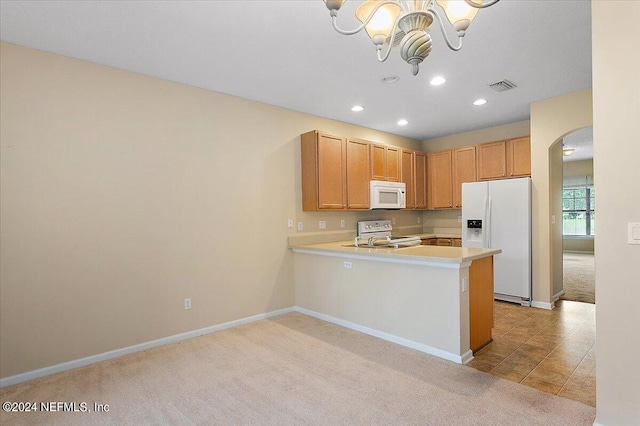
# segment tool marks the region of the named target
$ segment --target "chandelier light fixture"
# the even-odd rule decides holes
[[[431,24],[437,20],[445,41],[449,48],[455,51],[461,50],[462,44],[462,39],[471,22],[479,9],[489,7],[500,0],[366,0],[355,10],[356,18],[363,24],[352,30],[341,30],[337,24],[337,13],[346,0],[323,0],[330,11],[333,27],[339,33],[345,35],[356,34],[364,29],[372,40],[376,48],[379,62],[385,62],[399,37],[400,54],[403,60],[412,66],[412,75],[417,75],[420,63],[431,53],[432,41],[428,31]],[[435,8],[436,3],[444,12],[448,20],[457,32],[458,42],[455,46],[448,38],[441,15]],[[386,52],[382,53],[385,43],[387,47]]]

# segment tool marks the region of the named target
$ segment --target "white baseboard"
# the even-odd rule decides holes
[[[565,293],[564,289],[563,289],[552,297],[552,303],[555,304],[555,302],[559,300]]]
[[[0,388],[6,387],[42,377],[111,359],[204,335],[280,315],[292,312],[298,312],[388,341],[448,360],[461,364],[466,364],[474,358],[471,350],[466,351],[463,355],[458,355],[387,333],[366,327],[344,320],[298,307],[290,307],[224,323],[151,341],[59,364],[0,379]]]
[[[164,345],[204,335],[280,315],[293,312],[295,307],[290,307],[282,309],[252,316],[188,332],[182,333],[151,341],[91,356],[39,369],[0,379],[0,388],[2,388],[27,381],[72,369],[119,357]]]
[[[384,332],[366,327],[352,322],[295,306],[294,311],[307,315],[341,326],[360,332],[410,348],[451,361],[461,364],[465,364],[473,359],[473,354],[471,350],[466,351],[463,355],[458,355],[439,349]]]
[[[532,301],[531,304],[532,307],[544,309],[548,310],[552,310],[555,307],[553,303],[544,302],[536,301]]]

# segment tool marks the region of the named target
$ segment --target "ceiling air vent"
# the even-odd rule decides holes
[[[495,83],[489,84],[489,87],[494,90],[498,92],[503,92],[514,88],[518,86],[508,80],[503,80]]]

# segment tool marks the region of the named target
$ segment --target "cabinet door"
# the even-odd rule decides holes
[[[469,305],[470,349],[475,352],[492,341],[492,336],[491,331],[494,324],[494,291],[493,278],[494,274],[493,265],[493,256],[475,260],[474,259],[469,269]]]
[[[302,203],[303,211],[317,211],[321,209],[344,209],[346,202],[346,139],[315,131],[311,131],[301,135],[301,161],[302,183]]]
[[[440,246],[452,246],[452,239],[448,238],[438,238],[437,241],[437,245]]]
[[[452,208],[452,152],[449,150],[429,154],[429,175],[431,204],[430,207],[434,209],[447,208]]]
[[[318,209],[344,209],[346,206],[346,145],[345,140],[341,138],[319,133],[317,143],[317,157]]]
[[[531,160],[530,137],[526,137],[518,138],[507,141],[507,164],[509,177],[522,177],[531,175]]]
[[[389,146],[386,149],[386,176],[388,181],[400,182],[400,165],[401,161],[400,159],[401,149],[397,147]]]
[[[478,152],[477,158],[478,160],[478,179],[482,180],[501,179],[506,177],[507,168],[506,167],[506,141],[498,141],[477,146]]]
[[[415,173],[414,171],[415,205],[416,209],[427,209],[427,154],[422,152],[414,152],[414,159]]]
[[[462,208],[461,184],[467,182],[477,182],[476,163],[476,146],[470,146],[453,150],[452,158],[453,166],[453,200],[454,208]]]
[[[415,208],[414,165],[414,156],[413,151],[403,149],[401,152],[401,182],[404,182],[406,185],[406,209],[413,209]]]
[[[370,204],[369,182],[370,148],[369,142],[351,139],[347,139],[346,165],[347,187],[347,205],[348,209],[368,209]]]
[[[460,238],[453,238],[452,241],[452,246],[457,247],[462,247],[462,239]]]
[[[386,180],[387,174],[386,147],[382,145],[371,144],[371,180]]]
[[[397,147],[371,144],[371,180],[379,180],[399,182],[400,180],[400,155],[401,149]]]

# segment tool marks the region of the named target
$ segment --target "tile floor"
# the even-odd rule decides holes
[[[479,370],[535,388],[584,403],[595,407],[595,305],[586,303],[559,300],[554,310],[531,308],[504,302],[495,301],[493,337],[493,342],[478,351],[468,365]]]

